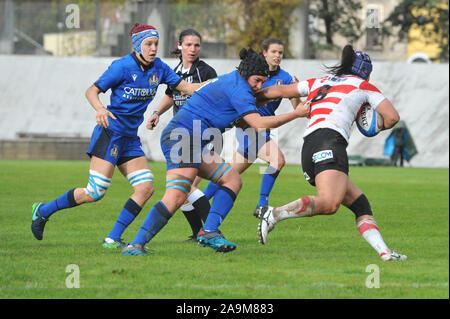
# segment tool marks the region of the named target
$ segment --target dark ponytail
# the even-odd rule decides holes
[[[135,23],[130,30],[129,33],[130,38],[131,38],[134,32],[134,30],[136,27],[140,25],[140,23]]]
[[[239,53],[239,57],[241,60],[245,60],[250,54],[254,53],[253,49],[249,48],[250,49],[242,48]]]
[[[344,75],[347,74],[353,74],[352,70],[352,66],[355,60],[356,56],[354,51],[352,45],[347,45],[343,48],[342,53],[341,60],[340,64],[336,65],[337,66],[326,67],[327,71],[332,74],[338,76]]]

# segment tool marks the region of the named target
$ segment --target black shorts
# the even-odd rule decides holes
[[[306,179],[311,185],[315,186],[315,179],[316,175],[325,170],[336,170],[341,171],[348,175],[349,166],[346,148],[348,144],[344,137],[336,131],[331,129],[323,128],[315,131],[305,137],[302,152],[302,160],[301,158],[303,172]]]

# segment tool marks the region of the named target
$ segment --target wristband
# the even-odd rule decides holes
[[[157,114],[159,118],[160,115],[159,111],[155,110],[152,114]]]

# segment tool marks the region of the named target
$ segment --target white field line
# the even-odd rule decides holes
[[[237,284],[231,285],[227,284],[217,285],[205,285],[193,284],[191,285],[183,283],[179,283],[174,286],[177,287],[186,287],[202,289],[208,290],[213,289],[221,289],[244,288],[267,289],[274,289],[298,287],[316,287],[320,288],[325,287],[350,288],[356,287],[355,285],[351,285],[339,283],[329,282],[315,282],[313,283],[307,283],[292,285],[269,285],[265,284],[253,285]],[[380,288],[387,287],[416,288],[425,288],[429,287],[442,288],[448,288],[450,283],[446,282],[447,283],[409,283],[405,284],[399,283],[380,283]],[[363,283],[362,286],[366,286]]]
[[[237,284],[229,285],[231,284],[209,285],[178,283],[173,286],[175,288],[192,288],[208,290],[219,289],[234,289],[239,288],[262,289],[275,289],[307,287],[326,288],[330,287],[341,288],[354,288],[358,286],[332,282],[314,282],[312,283],[307,283],[292,285],[293,284],[285,285],[275,285],[259,284],[255,285]],[[400,288],[414,288],[418,289],[431,287],[436,288],[449,288],[449,282],[439,283],[384,283],[380,282],[380,288],[387,288],[391,287]],[[124,289],[124,285],[83,285],[81,281],[80,288],[83,289],[118,289],[116,288]],[[62,286],[57,287],[45,285],[41,283],[34,282],[32,283],[27,283],[24,288],[29,289],[69,289]],[[14,287],[0,286],[0,290],[6,290],[11,289]],[[361,286],[366,287],[362,283]]]

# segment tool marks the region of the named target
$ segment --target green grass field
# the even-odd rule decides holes
[[[191,230],[180,211],[147,247],[151,253],[148,257],[130,257],[102,248],[101,243],[114,223],[123,205],[131,193],[130,185],[117,170],[106,196],[101,201],[56,213],[47,224],[43,241],[35,240],[30,230],[31,217],[30,208],[33,201],[50,201],[73,187],[85,187],[88,179],[88,161],[0,161],[0,298],[144,298],[157,299],[226,298],[315,299],[354,298],[358,299],[401,298],[449,298],[449,169],[376,167],[351,167],[350,176],[369,198],[379,227],[388,245],[409,257],[406,262],[383,262],[360,235],[355,226],[353,214],[343,206],[335,215],[286,220],[278,224],[264,247],[257,242],[257,220],[251,215],[259,196],[260,174],[258,165],[252,166],[243,176],[244,186],[232,210],[221,228],[227,238],[237,244],[237,250],[226,255],[185,241]],[[314,194],[315,190],[305,181],[298,166],[286,166],[279,177],[269,200],[273,206],[284,204],[304,195]],[[126,242],[133,239],[151,207],[161,198],[164,191],[165,163],[150,163],[155,177],[155,192],[140,214],[124,235]],[[365,272],[369,265],[378,265],[380,288],[367,288],[365,282],[371,272]],[[73,273],[65,271],[73,264],[79,268],[80,288],[67,288],[66,281]],[[201,188],[207,185],[202,181]]]

